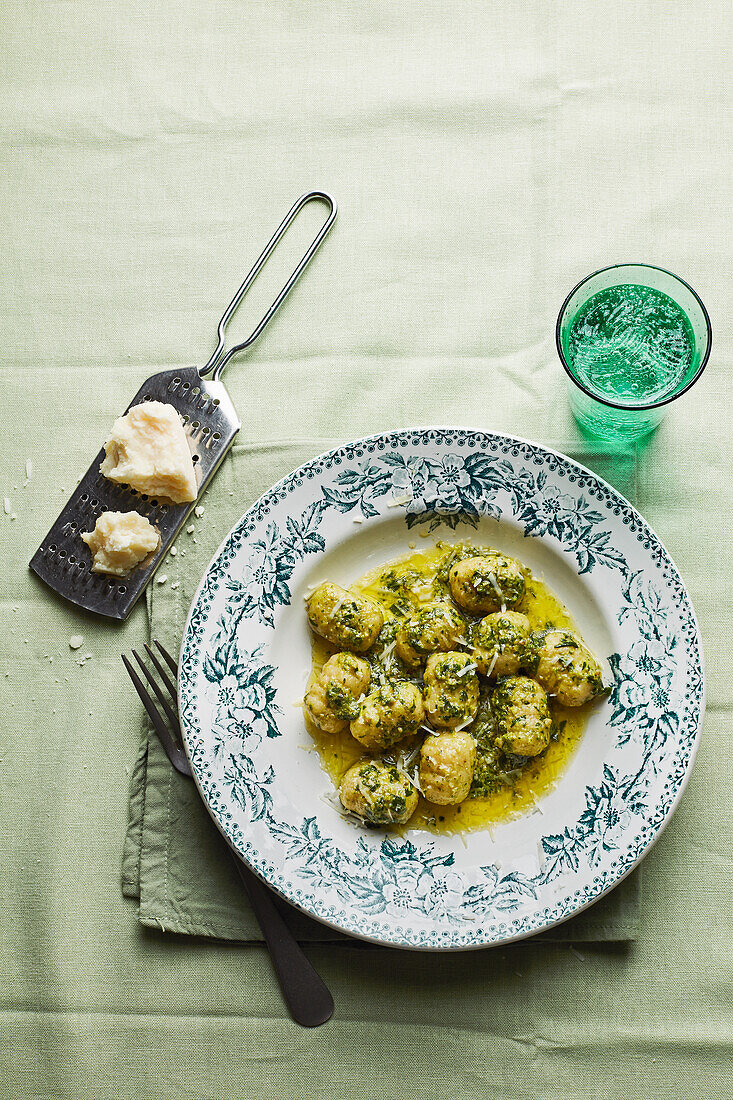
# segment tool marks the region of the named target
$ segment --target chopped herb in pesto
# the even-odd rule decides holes
[[[420,802],[420,823],[440,831],[460,829],[461,800],[474,800],[465,816],[473,829],[497,806],[497,815],[520,810],[557,775],[559,767],[576,743],[583,722],[572,720],[568,728],[565,709],[605,692],[600,666],[574,629],[565,609],[522,564],[494,548],[438,543],[370,573],[347,590],[326,581],[307,600],[308,619],[314,631],[326,640],[333,665],[327,676],[310,681],[304,702],[306,712],[329,736],[319,748],[331,774],[340,777],[339,795],[344,806],[372,827],[390,827],[406,823]],[[366,755],[349,768],[357,741]],[[452,806],[450,812],[429,813],[431,805]],[[324,662],[320,648],[317,669]]]

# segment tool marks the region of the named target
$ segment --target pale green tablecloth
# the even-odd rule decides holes
[[[733,162],[727,93],[733,28],[728,3],[325,4],[40,2],[7,4],[2,13],[0,225],[5,428],[0,443],[0,472],[12,514],[1,514],[3,735],[0,753],[0,1095],[19,1097],[378,1097],[720,1098],[733,1096],[733,913],[730,900],[733,799],[730,640],[733,624],[729,413],[733,356],[728,193]],[[222,306],[294,195],[315,184],[335,191],[342,209],[335,230],[280,318],[245,360],[231,365],[226,380],[244,423],[241,441],[266,455],[415,423],[460,423],[574,445],[552,339],[555,313],[569,285],[596,266],[628,258],[652,261],[687,276],[710,308],[716,335],[708,374],[671,414],[638,465],[635,501],[677,560],[700,618],[708,661],[708,713],[695,772],[674,820],[644,863],[638,940],[629,947],[528,943],[471,955],[435,957],[339,945],[307,948],[337,997],[337,1015],[326,1028],[306,1033],[287,1018],[264,949],[141,930],[133,903],[120,897],[119,858],[127,820],[127,789],[139,733],[139,708],[123,677],[119,655],[148,636],[144,606],[121,628],[93,621],[54,601],[27,572],[27,561],[115,416],[151,371],[205,359]],[[77,631],[85,635],[83,668],[66,643]],[[246,506],[233,485],[233,520]]]

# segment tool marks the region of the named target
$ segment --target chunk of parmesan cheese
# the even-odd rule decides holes
[[[105,445],[106,456],[99,470],[113,482],[127,485],[140,492],[155,497],[162,497],[177,503],[193,501],[197,495],[197,483],[194,467],[185,432],[179,416],[172,405],[156,401],[146,401],[130,409],[128,413],[114,422],[110,438]]]
[[[93,531],[81,534],[82,539],[89,547],[93,554],[92,572],[124,576],[150,553],[158,548],[160,540],[158,533],[146,518],[134,511],[124,513],[106,511],[99,516]]]

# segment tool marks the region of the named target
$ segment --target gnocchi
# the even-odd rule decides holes
[[[482,827],[524,805],[531,805],[552,780],[582,735],[588,703],[604,691],[601,665],[575,629],[566,610],[525,565],[491,547],[442,544],[379,567],[347,589],[328,581],[318,585],[306,601],[317,673],[312,675],[303,702],[309,729],[328,772],[334,779],[343,811],[372,827],[398,828],[408,824],[439,831]]]

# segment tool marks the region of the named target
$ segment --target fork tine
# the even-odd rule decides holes
[[[154,702],[128,658],[122,653],[122,660],[135,688],[173,766],[183,775],[190,776],[191,770],[184,752],[174,741],[166,724],[155,706]]]
[[[178,717],[176,713],[173,709],[137,651],[132,650],[132,655],[136,660],[160,704],[168,717],[172,731],[178,736],[180,736],[180,727]]]
[[[177,675],[178,670],[176,661],[158,640],[155,640],[154,643],[167,663],[172,672]]]
[[[145,642],[145,648],[148,655],[156,670],[160,676],[168,690],[173,700],[177,702],[177,692],[175,683],[171,679],[169,674],[162,665],[149,645]]]
[[[170,738],[170,734],[149,693],[140,679],[134,667],[124,653],[121,658],[126,669],[132,681],[137,693],[143,704],[156,730],[160,736]]]

